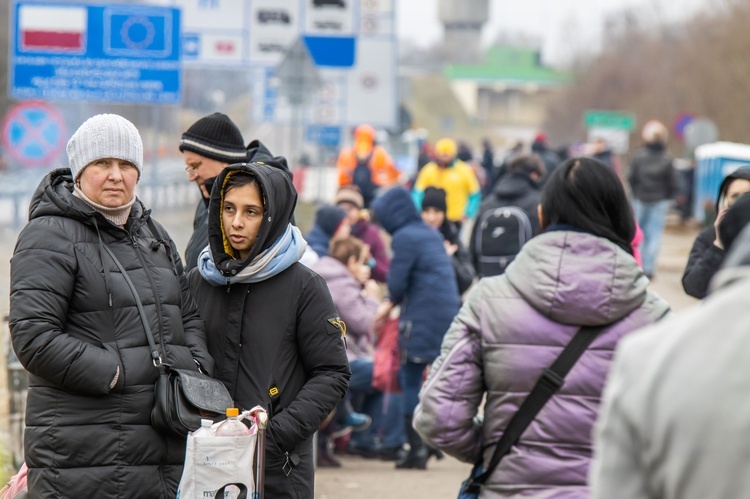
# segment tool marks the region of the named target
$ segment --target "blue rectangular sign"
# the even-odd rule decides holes
[[[310,142],[325,146],[338,146],[341,141],[341,127],[337,126],[315,125],[308,125],[306,132],[306,139]]]
[[[78,100],[145,103],[150,104],[173,104],[181,102],[180,12],[178,8],[120,4],[92,4],[15,0],[11,11],[9,93],[15,99]]]

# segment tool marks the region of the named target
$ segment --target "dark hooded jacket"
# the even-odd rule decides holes
[[[395,304],[401,306],[400,323],[400,342],[402,358],[414,362],[430,363],[439,355],[442,338],[460,307],[460,300],[452,263],[444,248],[443,238],[441,234],[423,222],[407,190],[399,186],[386,192],[374,201],[373,208],[376,218],[391,236],[392,258],[388,281],[389,298]]]
[[[193,232],[187,246],[185,253],[185,267],[187,272],[196,267],[198,258],[201,252],[208,244],[208,200],[203,199],[197,204],[193,222]],[[248,154],[247,161],[264,162],[268,162],[284,171],[291,180],[292,176],[285,158],[281,157],[274,157],[265,145],[258,140],[253,140],[247,147]],[[207,186],[210,191],[214,181],[207,182]]]
[[[194,358],[208,374],[213,371],[213,362],[207,351],[205,333],[194,301],[190,297],[177,250],[162,228],[152,221],[158,237],[151,232],[148,222],[150,215],[137,200],[124,229],[116,226],[72,194],[73,183],[69,169],[54,170],[43,179],[31,200],[29,222],[18,238],[11,265],[10,326],[13,348],[30,375],[26,418],[25,449],[30,497],[81,498],[174,498],[182,470],[186,440],[156,431],[150,421],[157,370],[151,362],[148,344],[133,294],[114,262],[103,250],[105,243],[123,265],[135,286],[165,361],[177,368],[197,370]],[[114,388],[109,387],[119,367],[119,377]]]
[[[341,333],[336,323],[338,315],[325,283],[321,277],[297,261],[279,273],[259,282],[218,286],[208,283],[196,268],[188,274],[190,286],[206,325],[209,349],[216,361],[215,376],[224,382],[234,399],[241,408],[247,409],[259,404],[268,409],[270,417],[266,455],[266,497],[313,498],[314,464],[312,457],[312,436],[346,392],[350,373]],[[214,263],[224,276],[236,275],[261,253],[272,246],[284,233],[291,220],[297,197],[290,179],[281,169],[269,165],[252,163],[231,165],[216,178],[217,186],[223,185],[229,173],[246,170],[257,177],[264,201],[263,219],[256,241],[247,257],[241,261],[226,252],[224,233],[218,216],[209,219],[209,240]],[[222,188],[212,190],[209,213],[221,213]],[[293,469],[287,477],[282,469],[288,460]]]
[[[707,295],[710,281],[722,265],[726,254],[724,250],[713,244],[716,238],[716,231],[713,225],[703,228],[697,237],[691,249],[686,267],[683,274],[682,281],[683,288],[688,295],[701,299]],[[730,184],[736,179],[745,179],[750,180],[750,167],[741,167],[725,177],[719,188],[716,205],[716,213],[718,213]]]
[[[532,231],[532,235],[536,235],[540,232],[537,208],[541,200],[541,193],[540,186],[526,174],[518,172],[513,172],[507,174],[499,180],[493,191],[492,195],[488,196],[482,203],[479,208],[477,220],[481,219],[482,215],[488,211],[507,206],[515,206],[519,208],[528,216]],[[479,269],[476,240],[479,224],[475,223],[472,229],[469,248],[472,259],[472,263],[476,269]]]
[[[628,174],[628,179],[634,198],[646,203],[652,203],[664,200],[671,200],[677,192],[677,180],[672,157],[662,143],[652,143],[646,145],[635,152],[630,162]]]
[[[311,230],[306,234],[305,238],[309,246],[321,257],[329,255],[329,245],[332,238],[341,223],[347,216],[346,212],[341,208],[337,206],[323,205],[317,210],[314,224]]]

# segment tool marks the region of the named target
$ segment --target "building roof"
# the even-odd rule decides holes
[[[444,75],[451,80],[470,80],[479,83],[526,84],[534,84],[542,86],[560,86],[572,81],[572,74],[542,66],[539,50],[501,45],[494,45],[486,51],[484,64],[457,64],[445,66]]]

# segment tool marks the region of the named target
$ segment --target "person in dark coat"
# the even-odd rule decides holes
[[[676,175],[671,154],[667,150],[668,131],[663,124],[655,120],[651,120],[644,125],[642,132],[643,146],[635,152],[630,162],[628,176],[633,198],[632,202],[637,224],[642,228],[644,238],[641,248],[643,268],[648,278],[653,278],[663,232],[670,203],[677,192]]]
[[[750,192],[750,167],[741,167],[725,177],[720,186],[716,206],[717,217],[714,224],[703,229],[697,237],[691,249],[687,264],[683,274],[682,281],[683,288],[688,295],[701,299],[707,295],[710,281],[722,265],[726,254],[726,250],[719,236],[719,230],[722,219],[727,211],[743,193]]]
[[[556,152],[548,146],[547,135],[540,131],[535,137],[531,145],[531,151],[535,154],[539,156],[545,166],[546,176],[539,180],[542,185],[560,162],[560,158]]]
[[[463,295],[471,286],[476,275],[470,255],[459,238],[459,231],[455,224],[447,220],[445,213],[447,208],[446,194],[443,189],[428,187],[425,191],[422,201],[421,212],[422,220],[429,226],[439,231],[443,237],[446,251],[451,258],[455,274],[457,286],[460,294]]]
[[[332,240],[339,240],[350,236],[351,228],[349,219],[345,210],[338,206],[322,205],[316,212],[314,223],[312,229],[306,234],[305,239],[310,246],[319,257],[328,256],[329,250],[329,246]]]
[[[485,196],[491,193],[492,189],[492,179],[495,167],[494,162],[494,153],[491,142],[486,137],[482,142],[482,157],[481,164],[485,171],[486,182],[483,188],[483,195]]]
[[[199,255],[199,266],[188,274],[189,285],[206,325],[209,350],[216,362],[216,377],[224,383],[239,407],[247,409],[259,404],[267,409],[270,417],[266,449],[265,498],[312,498],[314,487],[313,435],[346,392],[350,373],[342,337],[345,330],[323,279],[298,261],[304,252],[306,244],[299,230],[291,222],[297,198],[292,182],[284,172],[273,165],[250,163],[230,165],[217,178],[209,205],[209,246]]]
[[[188,271],[196,266],[199,254],[208,245],[207,212],[211,189],[216,177],[228,164],[249,161],[269,161],[283,170],[291,177],[286,159],[282,157],[274,157],[268,149],[257,139],[246,146],[238,126],[226,115],[218,112],[197,120],[181,137],[179,149],[183,156],[189,180],[196,183],[201,192],[201,201],[197,204],[193,224],[193,231],[185,252],[185,264]]]
[[[29,222],[19,236],[11,263],[10,318],[11,339],[15,353],[30,375],[26,417],[25,444],[29,498],[174,498],[182,472],[186,439],[157,431],[150,423],[157,375],[133,293],[104,246],[120,260],[140,295],[141,303],[158,339],[161,358],[175,368],[213,373],[214,363],[207,349],[205,332],[182,271],[182,264],[173,242],[133,193],[143,167],[142,141],[134,125],[118,115],[105,114],[92,117],[80,126],[67,145],[70,169],[56,169],[45,176],[31,199]]]
[[[413,413],[418,401],[418,395],[425,369],[438,356],[443,336],[460,307],[460,299],[451,261],[444,248],[442,236],[422,221],[408,190],[397,186],[374,200],[373,207],[376,218],[392,237],[391,247],[393,255],[388,280],[389,299],[382,304],[378,312],[376,323],[385,318],[395,305],[400,305],[399,330],[399,345],[402,358],[399,379],[402,389],[404,418],[410,450],[395,466],[401,469],[425,469],[430,452],[411,425]]]
[[[486,212],[505,206],[515,206],[521,209],[528,217],[532,230],[532,235],[537,235],[540,231],[537,208],[541,200],[541,188],[538,181],[545,177],[545,166],[539,157],[533,154],[516,156],[508,165],[508,173],[499,180],[490,196],[487,196],[480,206],[477,219],[479,221]],[[473,227],[469,245],[469,251],[474,268],[481,274],[478,250],[476,246],[477,231],[479,230],[479,223],[475,223]]]

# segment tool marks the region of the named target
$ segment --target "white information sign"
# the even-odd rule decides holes
[[[299,35],[300,31],[300,15],[299,0],[252,0],[248,25],[248,48],[249,60],[251,64],[276,64],[280,62]]]
[[[307,0],[305,33],[311,35],[350,35],[354,34],[354,0]]]
[[[396,106],[384,105],[384,103],[396,103],[396,89],[393,83],[396,79],[396,70],[394,45],[389,40],[381,39],[368,39],[360,37],[357,46],[357,65],[347,75],[347,90],[346,97],[347,119],[348,123],[394,123],[396,119]]]

